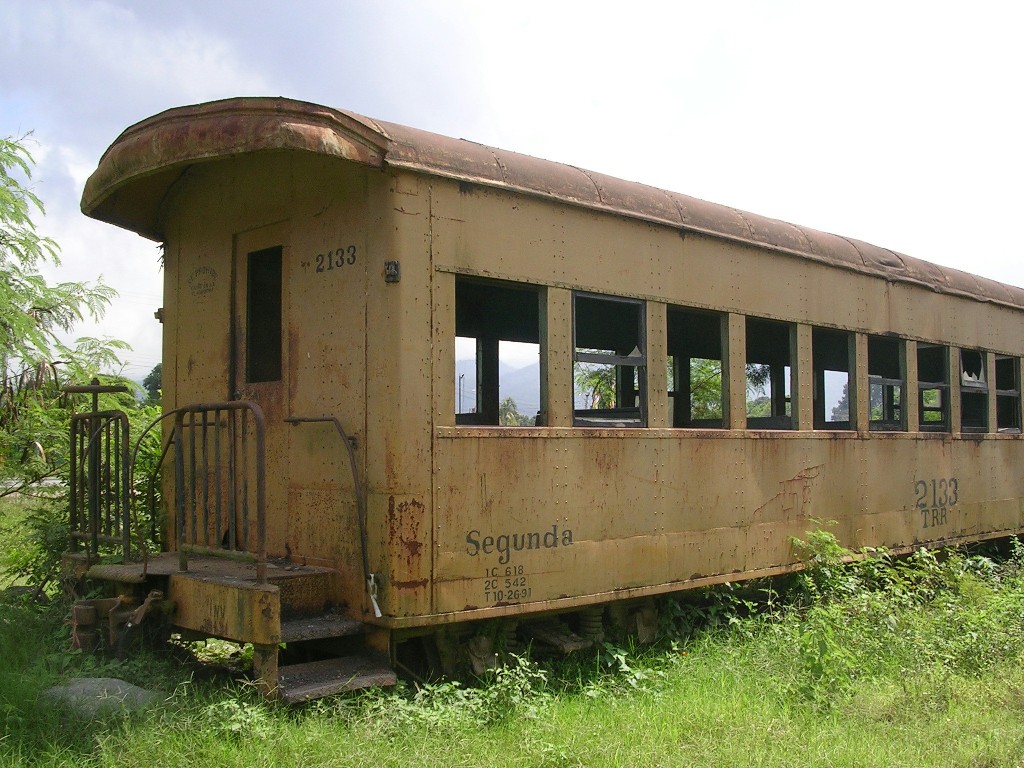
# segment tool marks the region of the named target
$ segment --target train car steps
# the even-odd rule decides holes
[[[291,705],[326,696],[371,687],[388,687],[396,684],[397,676],[385,659],[366,655],[354,655],[284,666],[279,669],[277,696],[282,701]]]

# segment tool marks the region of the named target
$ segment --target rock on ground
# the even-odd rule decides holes
[[[159,694],[139,687],[116,678],[80,678],[63,685],[52,687],[41,694],[43,700],[64,706],[85,718],[94,718],[98,716],[125,711],[134,711],[152,705],[160,699]]]

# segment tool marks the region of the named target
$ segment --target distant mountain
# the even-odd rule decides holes
[[[524,367],[517,368],[499,362],[499,402],[511,396],[522,415],[534,416],[539,409],[540,401],[539,393],[540,389],[539,364],[535,363]],[[462,412],[470,412],[476,404],[476,373],[474,360],[457,360],[454,381],[456,409],[459,410],[460,394],[460,376],[461,378],[461,392]]]

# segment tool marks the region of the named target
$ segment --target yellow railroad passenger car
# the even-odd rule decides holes
[[[285,98],[241,98],[169,110],[128,128],[105,153],[83,194],[83,212],[162,243],[164,256],[163,383],[165,418],[165,554],[113,567],[84,552],[90,577],[165,593],[176,629],[254,643],[264,684],[291,701],[367,682],[386,682],[389,672],[362,658],[359,677],[343,662],[360,646],[378,651],[389,668],[421,645],[444,667],[463,652],[484,665],[494,649],[475,628],[499,619],[501,633],[577,648],[598,636],[605,621],[626,621],[643,633],[652,596],[719,582],[787,572],[796,566],[791,540],[827,517],[844,546],[905,548],[982,540],[1017,533],[1022,523],[1021,361],[1024,356],[1024,291],[863,243],[583,170]],[[276,660],[280,642],[338,648],[294,669]],[[511,425],[507,406],[514,383],[533,394],[528,413]]]

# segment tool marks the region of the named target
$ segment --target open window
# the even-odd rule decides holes
[[[667,311],[668,372],[671,422],[674,427],[708,428],[724,428],[722,359],[722,339],[723,317],[717,313],[671,307]]]
[[[892,337],[868,336],[869,421],[869,429],[875,431],[902,431],[906,429],[905,407],[906,385],[906,348],[904,340]]]
[[[644,304],[639,300],[575,293],[573,303],[574,345],[574,424],[578,426],[611,427],[641,427],[646,425],[645,386],[645,351]]]
[[[961,427],[962,432],[988,432],[988,406],[989,390],[986,366],[986,353],[980,350],[960,349]]]
[[[280,381],[282,377],[282,246],[247,253],[247,260],[245,377],[248,383],[257,383]]]
[[[919,343],[917,348],[918,368],[919,428],[922,431],[943,432],[950,432],[949,397],[948,347],[941,345]]]
[[[852,421],[850,411],[850,359],[854,336],[850,332],[820,328],[814,328],[812,332],[812,350],[814,381],[814,429],[850,430]]]
[[[747,317],[746,322],[747,423],[749,429],[793,429],[792,398],[794,369],[792,365],[792,341],[794,326],[788,323]]]
[[[996,355],[995,360],[995,374],[997,431],[1005,433],[1021,433],[1020,360],[1016,357]]]
[[[540,420],[540,290],[532,286],[504,281],[488,281],[456,277],[456,350],[455,391],[456,425],[533,426]]]

